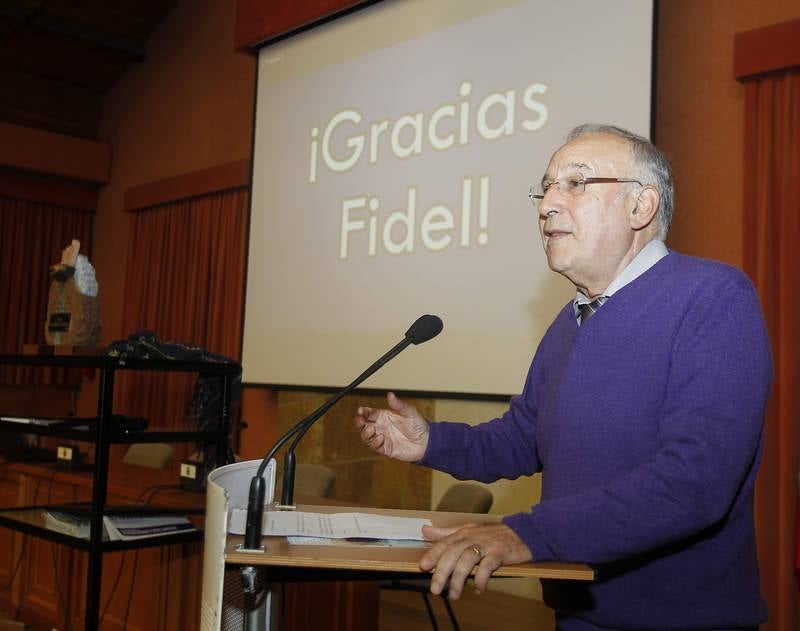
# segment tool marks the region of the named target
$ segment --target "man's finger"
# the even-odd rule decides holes
[[[450,575],[448,583],[448,596],[454,600],[458,599],[462,593],[464,585],[471,573],[475,565],[480,561],[480,557],[475,554],[472,548],[467,548],[462,551]]]
[[[392,391],[387,394],[387,401],[392,411],[396,412],[402,416],[407,417],[413,415],[415,408],[398,398]]]
[[[426,526],[422,526],[422,533],[425,540],[435,542],[434,546],[423,555],[419,562],[420,568],[425,571],[429,571],[438,566],[440,562],[440,557],[454,545],[458,545],[457,541],[460,537],[453,537],[466,526],[444,527]]]
[[[492,555],[486,555],[480,562],[475,573],[474,578],[475,585],[478,593],[482,593],[486,588],[492,573],[501,566],[500,560],[496,557]]]
[[[463,526],[449,527],[438,527],[425,525],[422,528],[423,537],[428,541],[437,541],[454,533],[463,528]]]
[[[420,568],[425,571],[430,571],[434,569],[439,569],[442,555],[448,550],[448,543],[440,540],[436,543],[420,558],[419,565]],[[425,531],[432,527],[423,526],[422,532],[424,537],[426,536]]]
[[[367,444],[371,441],[375,434],[374,427],[366,423],[361,426],[360,431],[360,436],[363,443]]]
[[[357,415],[362,417],[366,420],[369,416],[369,415],[373,413],[373,409],[369,407],[363,406],[359,406],[358,410],[357,411]]]
[[[439,542],[430,550],[426,556],[436,556],[435,567],[431,580],[431,592],[434,594],[441,594],[448,585],[451,575],[460,559],[463,550],[463,546],[449,545]],[[419,564],[422,568],[422,559]]]

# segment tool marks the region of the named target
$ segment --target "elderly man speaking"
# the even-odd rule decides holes
[[[536,351],[523,388],[502,417],[473,427],[460,423],[430,422],[390,392],[387,409],[359,408],[355,421],[363,441],[380,454],[483,482],[542,472],[542,499],[528,512],[506,516],[500,524],[445,529],[426,527],[423,532],[434,544],[419,562],[422,569],[432,571],[431,590],[458,598],[471,571],[476,567],[475,586],[482,591],[497,566],[534,560],[584,562],[597,567],[599,580],[591,584],[543,581],[545,602],[555,610],[558,629],[565,631],[673,629],[711,630],[754,629],[766,618],[766,606],[760,594],[753,517],[753,490],[763,442],[763,414],[771,380],[771,357],[759,304],[750,281],[735,268],[668,250],[664,243],[673,213],[673,184],[668,160],[646,139],[610,125],[583,125],[572,131],[529,196],[538,213],[541,236],[550,269],[567,277],[576,287],[576,297],[558,313]]]

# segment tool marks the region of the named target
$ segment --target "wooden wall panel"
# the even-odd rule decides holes
[[[110,176],[111,148],[109,144],[0,122],[0,165],[17,169],[101,184],[108,182]]]
[[[71,416],[74,412],[74,399],[77,389],[73,386],[40,385],[16,386],[0,385],[0,411],[18,416],[24,415],[46,417]]]
[[[137,551],[104,554],[100,612],[107,610],[102,626],[104,630],[154,631],[158,629],[194,629],[199,627],[199,609],[202,574],[202,543],[194,543],[144,549]],[[0,609],[43,628],[83,628],[86,596],[87,553],[28,536],[21,566],[12,590],[0,592]],[[88,474],[53,473],[50,467],[16,464],[0,469],[0,506],[9,506],[79,501],[88,501],[90,494],[90,479]],[[22,546],[23,536],[8,529],[0,529],[0,586],[7,583]],[[187,494],[174,490],[161,493],[155,503],[197,506],[202,500],[202,494]],[[130,503],[139,492],[126,491],[115,495],[119,487],[111,487],[108,503]],[[124,565],[115,591],[114,585],[124,559]]]
[[[21,589],[18,602],[21,618],[43,624],[54,624],[60,627],[66,627],[71,613],[70,609],[72,589],[72,571],[77,551],[34,537],[29,537],[25,553],[25,561],[21,577]],[[55,470],[49,471],[43,470],[43,477],[33,477],[25,476],[22,480],[26,504],[66,503],[77,501],[77,491],[74,486],[55,480]]]
[[[9,529],[0,528],[0,588],[0,608],[8,613],[13,612],[20,596],[21,582],[18,571],[14,576],[14,570],[26,547],[25,536]],[[20,476],[16,472],[8,471],[3,467],[0,471],[0,506],[11,506],[18,505],[24,499],[20,496],[22,487],[20,483]],[[24,560],[23,558],[20,564],[20,570]]]
[[[285,629],[293,631],[352,631],[356,629],[376,629],[378,619],[379,591],[377,582],[334,582],[330,583],[298,583],[285,585]]]
[[[293,0],[238,0],[237,9],[235,44],[238,49],[251,48],[264,41],[292,31],[320,19],[365,3],[365,0],[306,0],[300,3]]]
[[[250,160],[241,160],[201,170],[186,174],[132,187],[126,190],[124,200],[124,209],[129,212],[176,201],[242,187],[248,186],[250,181]]]
[[[0,196],[10,198],[27,200],[60,207],[95,212],[98,196],[97,187],[69,180],[55,179],[49,176],[16,172],[0,168]]]
[[[164,629],[177,629],[181,628],[194,629],[200,629],[200,592],[202,585],[203,544],[198,543],[184,546],[172,546],[166,549],[167,555],[166,572],[164,578],[165,592],[168,596],[163,616]]]
[[[734,75],[738,80],[742,80],[750,76],[793,67],[800,65],[800,19],[797,19],[739,33],[734,36]]]
[[[148,631],[199,628],[200,594],[202,579],[202,544],[196,543],[124,551],[104,555],[101,597],[101,612],[106,611],[101,627],[105,631]],[[86,554],[77,559],[73,585],[73,598],[77,609],[73,621],[74,628],[83,628],[82,614],[86,599]]]
[[[363,506],[426,510],[430,509],[431,470],[392,460],[376,454],[363,445],[356,434],[352,421],[358,406],[386,407],[384,396],[355,394],[345,397],[324,416],[306,435],[297,450],[297,462],[322,464],[334,470],[336,474],[332,495],[336,499]],[[316,392],[282,391],[277,395],[278,433],[283,433],[326,401],[330,394]],[[416,407],[425,418],[433,418],[434,400],[409,398],[404,400]]]
[[[762,3],[741,0],[698,2],[694,0],[671,0],[658,3],[658,49],[656,111],[656,136],[658,144],[672,160],[674,168],[676,212],[667,245],[684,253],[715,259],[741,267],[742,259],[743,201],[743,180],[749,175],[744,167],[744,114],[745,88],[731,76],[734,65],[734,37],[738,33],[800,18],[800,4],[795,0],[774,0]]]

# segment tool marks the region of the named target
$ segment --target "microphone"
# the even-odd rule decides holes
[[[443,322],[438,316],[426,314],[420,317],[409,327],[402,340],[388,351],[348,385],[334,395],[308,416],[296,424],[278,439],[262,461],[250,484],[245,533],[244,548],[254,550],[260,548],[265,492],[263,474],[270,460],[291,437],[296,436],[287,453],[284,465],[284,474],[281,504],[291,505],[293,501],[295,462],[295,449],[305,433],[336,403],[396,356],[411,344],[417,345],[429,341],[443,330]]]
[[[423,315],[414,322],[405,334],[404,339],[374,363],[363,373],[300,423],[304,426],[298,432],[295,439],[287,451],[284,461],[284,473],[281,500],[281,505],[293,505],[293,496],[296,458],[295,451],[300,441],[313,424],[339,400],[396,356],[411,344],[417,345],[426,342],[440,333],[444,327],[442,321],[439,317],[432,315]]]

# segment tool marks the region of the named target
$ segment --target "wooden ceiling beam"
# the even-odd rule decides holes
[[[84,88],[104,95],[115,83],[132,62],[127,55],[35,28],[29,27],[19,31],[13,36],[13,40],[6,45],[0,44],[0,66],[61,83]],[[0,32],[7,30],[10,20],[0,17]]]
[[[98,125],[101,117],[103,95],[80,87],[58,82],[54,80],[15,70],[0,67],[0,85],[4,86],[0,94],[0,119],[18,124],[86,138],[96,138]]]
[[[0,0],[0,121],[86,138],[96,138],[101,117],[103,98],[130,66],[145,59],[147,41],[178,0]]]
[[[0,3],[0,16],[24,23],[30,26],[105,48],[127,55],[133,61],[143,62],[146,58],[146,41],[128,37],[119,34],[100,31],[74,22],[56,15],[50,14],[46,11],[37,12],[32,17],[29,9],[11,4]]]

